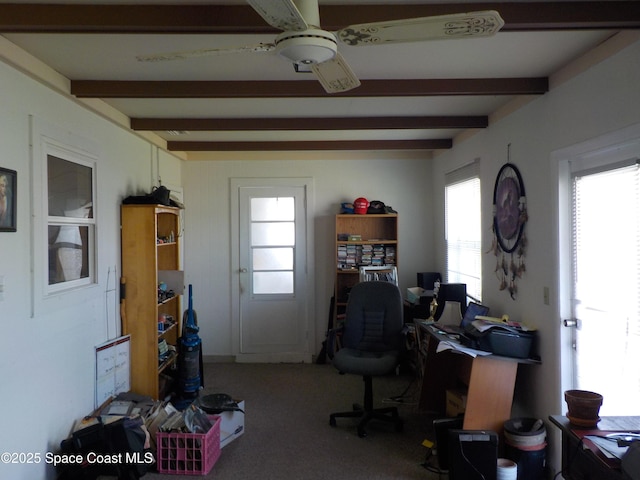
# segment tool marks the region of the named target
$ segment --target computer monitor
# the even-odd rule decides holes
[[[460,326],[463,328],[472,323],[476,316],[487,316],[489,312],[489,307],[480,304],[475,302],[470,302],[467,306],[465,313],[462,318]]]

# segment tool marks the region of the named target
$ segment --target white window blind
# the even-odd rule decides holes
[[[445,175],[445,231],[446,253],[446,282],[451,283],[465,283],[467,287],[467,295],[480,302],[482,298],[481,269],[481,212],[479,166],[479,161],[477,160]]]
[[[574,313],[579,324],[576,334],[576,380],[578,388],[596,391],[606,396],[600,415],[637,415],[637,406],[640,402],[640,299],[640,169],[635,159],[621,164],[573,173],[573,262],[574,268],[573,291]]]

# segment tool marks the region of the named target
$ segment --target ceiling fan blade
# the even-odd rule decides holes
[[[437,16],[353,25],[336,32],[337,39],[350,46],[358,46],[391,43],[397,43],[444,39],[462,38],[493,35],[505,24],[497,11],[483,11]]]
[[[333,59],[313,65],[312,70],[323,87],[329,94],[345,92],[360,86],[360,82],[345,60],[340,53],[337,53]]]
[[[156,62],[186,59],[196,57],[222,55],[240,53],[258,53],[269,52],[275,50],[275,44],[261,43],[256,45],[236,47],[203,49],[190,51],[178,52],[173,52],[160,54],[142,55],[136,56],[136,59],[141,62]]]
[[[284,31],[303,31],[310,27],[292,0],[247,0],[247,3],[270,25]]]

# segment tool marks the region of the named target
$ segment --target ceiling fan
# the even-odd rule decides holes
[[[483,11],[359,24],[346,27],[334,33],[320,29],[320,24],[318,0],[245,0],[269,25],[283,31],[272,42],[234,48],[214,48],[183,52],[138,56],[136,60],[152,62],[179,59],[201,56],[248,52],[256,53],[273,51],[292,62],[296,72],[313,72],[327,93],[345,92],[359,86],[360,82],[338,50],[338,42],[350,46],[363,46],[445,39],[486,36],[494,35],[505,23],[496,11]]]

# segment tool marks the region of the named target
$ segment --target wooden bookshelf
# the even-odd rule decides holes
[[[123,205],[121,211],[122,270],[126,293],[124,303],[123,334],[131,334],[131,388],[133,392],[159,399],[164,399],[171,382],[160,381],[160,375],[171,377],[176,365],[177,353],[172,352],[164,359],[160,359],[158,344],[162,340],[177,350],[181,317],[181,294],[184,286],[174,282],[181,277],[179,209],[157,205]],[[161,315],[171,316],[175,324],[159,332],[158,320]],[[164,281],[175,294],[166,298],[159,298],[158,287]]]
[[[344,313],[350,289],[359,281],[359,267],[364,266],[397,266],[398,256],[398,214],[337,214],[335,220],[335,258],[336,262],[335,293],[333,327],[339,326],[339,317]],[[358,239],[349,239],[355,235]],[[370,252],[371,258],[364,252]],[[384,256],[379,258],[380,253]],[[375,254],[379,257],[374,259]],[[350,257],[355,254],[355,258]]]

